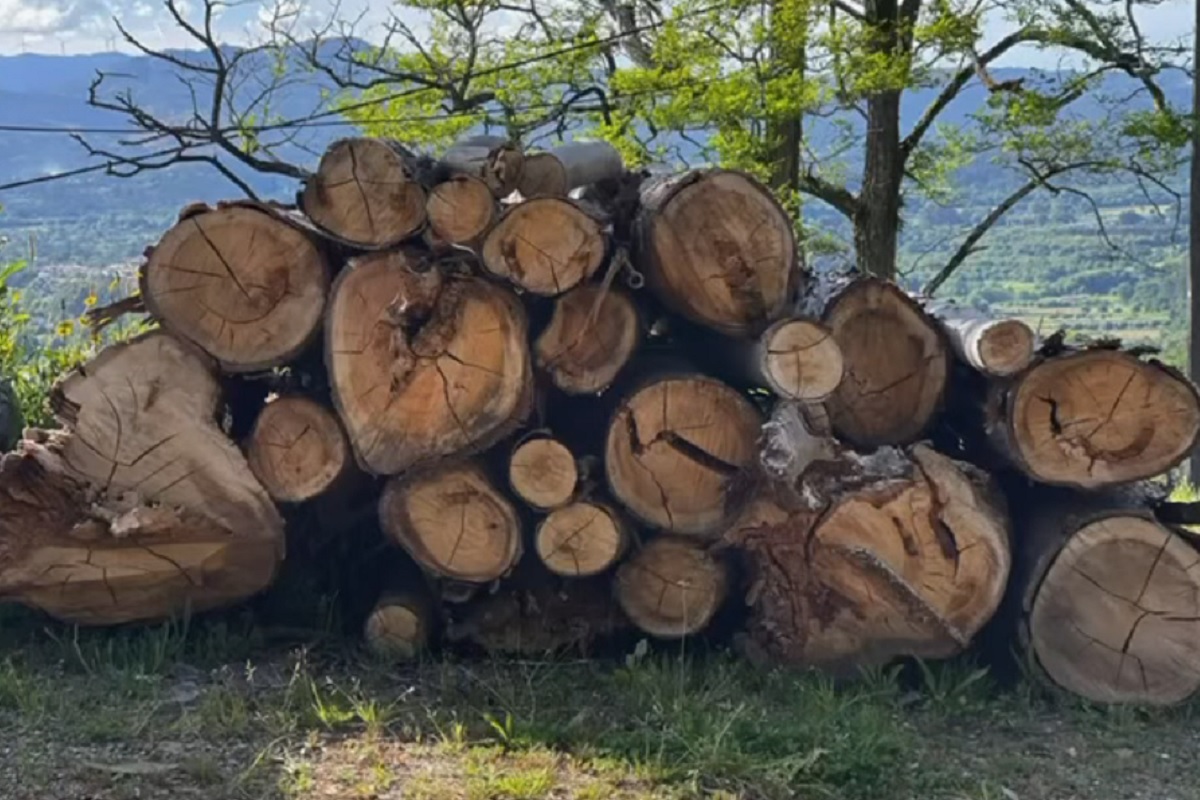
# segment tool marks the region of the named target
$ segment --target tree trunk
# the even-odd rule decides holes
[[[259,414],[246,445],[246,453],[250,468],[272,498],[281,502],[295,503],[304,501],[323,493],[348,469],[351,459],[349,447],[340,423],[334,414],[318,403],[302,395],[285,395],[269,401]]]
[[[69,431],[53,434],[49,442],[24,441],[19,452],[7,455],[0,470],[0,596],[17,599],[65,621],[89,625],[165,619],[179,614],[227,606],[255,594],[270,583],[283,556],[283,521],[237,449],[215,424],[220,398],[214,365],[196,349],[164,332],[153,332],[111,347],[57,385],[51,396],[52,409]]]
[[[638,345],[641,332],[638,312],[628,294],[619,289],[595,284],[583,284],[556,298],[550,321],[538,336],[533,347],[537,366],[548,374],[553,384],[566,393],[574,395],[598,393],[607,388],[630,359]]]
[[[410,661],[422,654],[429,646],[433,617],[427,598],[413,592],[388,592],[383,594],[366,619],[363,632],[365,642],[369,650],[381,657],[402,661]]]
[[[619,153],[610,143],[602,141],[588,141],[566,143],[549,151],[526,155],[521,178],[517,191],[525,198],[544,197],[564,197],[574,189],[603,181],[620,179],[624,172],[624,166]]]
[[[991,377],[1007,377],[1022,371],[1033,361],[1037,344],[1037,336],[1027,324],[1017,319],[995,319],[972,308],[950,303],[931,303],[924,308],[939,323],[958,358],[976,371]]]
[[[496,201],[489,187],[482,179],[459,173],[435,185],[430,192],[426,206],[431,237],[434,241],[461,246],[473,246],[480,242],[497,215]]]
[[[479,278],[450,274],[404,250],[362,257],[339,276],[332,293],[327,328],[327,359],[334,400],[359,463],[373,474],[391,474],[450,455],[481,451],[505,437],[529,412],[532,400],[532,370],[524,311],[512,293]]]
[[[853,281],[831,300],[822,318],[841,350],[845,363],[845,376],[827,403],[835,431],[849,442],[865,447],[908,444],[920,438],[941,407],[948,380],[949,354],[944,336],[931,318],[894,283],[868,278]]]
[[[1060,489],[1031,490],[1014,508],[1024,542],[1013,577],[1012,594],[1019,603],[1018,641],[1035,672],[1068,691],[1096,702],[1168,705],[1186,701],[1200,689],[1200,578],[1193,569],[1200,560],[1200,553],[1186,535],[1158,522],[1130,490],[1083,494]]]
[[[907,452],[885,447],[868,456],[846,454],[840,462],[808,470],[794,496],[804,501],[792,506],[787,498],[760,497],[726,536],[726,541],[745,551],[753,585],[746,599],[752,610],[744,644],[750,655],[796,665],[846,669],[885,663],[900,655],[942,659],[962,651],[998,608],[1010,570],[1009,521],[1004,502],[987,473],[948,458],[921,443]]]
[[[792,222],[767,189],[746,174],[726,170],[693,171],[647,183],[641,190],[641,211],[635,227],[636,258],[652,289],[668,307],[694,321],[733,336],[755,336],[783,314],[801,281]]]
[[[482,179],[497,198],[504,198],[516,189],[521,178],[524,164],[524,153],[502,136],[474,135],[461,140],[449,148],[442,158],[442,162],[455,171],[463,173]]]
[[[297,199],[298,205],[313,223],[332,238],[353,246],[366,249],[382,249],[394,246],[418,233],[426,222],[426,191],[423,185],[423,171],[416,156],[396,142],[373,138],[345,138],[332,143],[321,158],[316,172],[305,184]]]
[[[152,250],[140,274],[140,289],[147,310],[168,330],[195,343],[217,359],[223,369],[232,373],[265,370],[294,358],[313,341],[319,329],[329,287],[329,267],[316,243],[302,230],[262,207],[231,203],[214,209],[201,205],[190,206]]]
[[[520,558],[523,550],[521,521],[514,506],[492,483],[480,467],[472,462],[455,462],[409,473],[389,480],[380,499],[380,517],[385,533],[431,575],[474,584],[484,584],[507,575]]]
[[[1145,362],[1126,352],[1097,348],[1044,358],[1009,382],[994,386],[988,400],[987,425],[994,447],[1012,464],[1041,483],[1089,488],[1129,483],[1161,474],[1179,464],[1196,445],[1200,430],[1200,394],[1182,374],[1156,361]]]
[[[579,475],[574,454],[560,441],[550,436],[538,435],[524,440],[514,448],[508,462],[508,481],[514,493],[536,510],[545,511],[561,507],[570,502],[576,491]]]
[[[607,236],[601,222],[573,202],[565,199],[547,197],[532,199],[510,207],[486,235],[481,248],[481,261],[491,274],[509,281],[527,291],[540,296],[556,296],[571,289],[594,274],[606,256]]]
[[[608,483],[615,498],[644,524],[681,534],[700,536],[718,535],[738,509],[738,485],[752,469],[762,417],[745,397],[719,381],[698,374],[654,379],[623,400],[609,425],[604,458]]]
[[[652,636],[668,639],[685,637],[702,631],[710,622],[725,600],[729,589],[730,578],[727,565],[695,541],[670,535],[660,535],[649,542],[618,568],[615,581],[616,596],[620,606],[636,627]]]
[[[604,504],[586,500],[579,500],[552,511],[538,526],[535,533],[535,549],[543,564],[554,574],[569,577],[587,577],[601,573],[617,563],[624,553],[629,537],[626,525],[614,509]]]

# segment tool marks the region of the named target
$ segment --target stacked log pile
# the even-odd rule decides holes
[[[870,277],[808,274],[799,258],[791,219],[759,182],[735,170],[709,169],[659,176],[628,172],[609,145],[580,142],[537,154],[492,137],[472,137],[436,160],[384,139],[352,138],[331,145],[291,206],[243,202],[187,207],[145,259],[140,300],[159,328],[109,349],[59,382],[51,400],[62,430],[29,432],[0,465],[0,595],[73,623],[112,624],[230,606],[264,592],[284,562],[287,521],[365,487],[382,541],[403,562],[376,587],[378,600],[357,622],[371,648],[402,658],[459,642],[506,653],[592,647],[623,630],[671,640],[733,627],[733,642],[751,659],[845,670],[905,657],[944,658],[966,651],[994,618],[1011,615],[1014,641],[1052,683],[1096,700],[1175,703],[1200,689],[1200,549],[1189,532],[1161,513],[1162,486],[1151,481],[1181,463],[1200,435],[1200,394],[1180,373],[1111,342],[1068,348],[1058,336],[1040,343],[1026,324],[908,295],[899,285]]]

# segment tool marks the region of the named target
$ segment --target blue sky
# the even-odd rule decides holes
[[[105,51],[115,43],[118,49],[128,49],[120,41],[112,21],[114,15],[148,44],[155,46],[189,46],[193,44],[172,22],[161,0],[0,0],[0,53],[34,52],[71,54]],[[1195,28],[1193,0],[1162,0],[1155,8],[1140,9],[1138,20],[1147,38],[1156,42],[1177,41],[1181,36],[1189,40]],[[233,0],[219,21],[219,30],[228,42],[244,41],[261,31],[261,19],[274,0]],[[365,12],[364,22],[378,30],[389,6],[376,0],[343,0],[339,3],[342,17],[352,17]],[[1057,57],[1031,51],[1013,52],[1004,65],[1055,66]],[[316,19],[330,12],[329,0],[310,3],[303,0],[282,0],[294,4],[302,3],[306,14]],[[988,25],[989,40],[1002,35],[1011,28],[1000,19]],[[198,0],[181,0],[187,7],[193,17],[198,9]]]

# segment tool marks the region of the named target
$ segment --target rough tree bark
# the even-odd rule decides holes
[[[464,138],[450,147],[442,157],[442,162],[453,170],[479,178],[485,182],[496,198],[505,198],[517,188],[523,171],[524,155],[521,150],[502,137],[483,135],[477,135]]]
[[[625,171],[619,152],[610,144],[602,141],[588,141],[567,143],[545,152],[526,154],[521,179],[516,190],[525,198],[542,197],[565,197],[574,189],[596,183],[619,179]]]
[[[1017,319],[996,319],[974,309],[951,303],[929,303],[924,308],[941,326],[957,357],[974,370],[991,377],[1005,377],[1013,375],[1028,367],[1034,358],[1037,345],[1037,337],[1028,325]]]

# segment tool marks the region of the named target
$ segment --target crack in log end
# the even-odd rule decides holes
[[[1038,399],[1049,407],[1049,423],[1052,434],[1057,437],[1063,433],[1063,427],[1059,417],[1059,413],[1058,402],[1052,397],[1039,397]]]
[[[740,473],[743,467],[726,461],[700,447],[674,431],[664,430],[657,435],[655,442],[662,441],[681,455],[705,468],[718,473],[726,477],[730,477]]]

